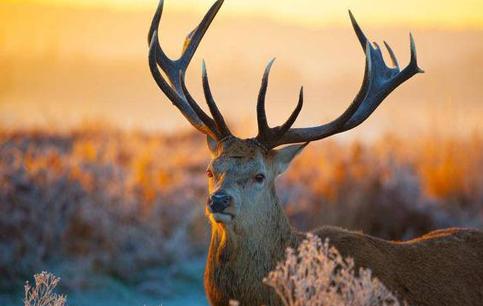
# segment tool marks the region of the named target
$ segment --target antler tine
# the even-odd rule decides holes
[[[154,14],[148,33],[147,42],[148,40],[148,46],[152,47],[151,46],[151,45],[154,39],[154,37],[158,30],[159,26],[159,25],[163,11],[164,4],[164,0],[160,0]],[[157,56],[166,56],[165,53],[164,52],[160,52]],[[162,50],[161,49],[161,47],[158,42],[158,49]],[[166,57],[167,63],[170,60]]]
[[[419,67],[418,68],[417,59],[417,54],[415,42],[413,36],[411,32],[409,33],[410,41],[410,54],[411,52],[410,60],[410,64],[405,68],[416,72],[417,73],[424,73],[424,70]]]
[[[269,62],[266,67],[263,74],[262,81],[257,101],[257,118],[258,128],[259,132],[257,138],[267,138],[269,135],[269,129],[270,129],[268,125],[265,107],[265,102],[268,83],[271,68],[276,58],[272,58]]]
[[[169,59],[159,43],[157,32],[158,32],[159,24],[162,16],[164,4],[164,0],[160,0],[152,20],[150,28],[148,34],[148,44],[150,47],[150,53],[152,48],[156,50],[156,54],[155,58],[157,62],[162,69],[168,76],[169,81],[173,84],[176,83],[170,78],[174,75],[173,71],[175,68],[174,66],[175,62]]]
[[[283,144],[307,142],[325,138],[329,136],[349,130],[357,126],[367,119],[390,93],[396,88],[416,74],[424,72],[417,64],[416,47],[412,36],[410,33],[410,41],[411,59],[409,64],[401,71],[394,53],[387,43],[385,43],[392,61],[394,67],[390,68],[385,64],[380,47],[375,43],[375,47],[371,44],[361,29],[351,12],[349,10],[349,15],[355,32],[366,56],[366,63],[364,77],[361,87],[358,93],[352,103],[343,114],[333,121],[323,125],[307,128],[296,128],[287,130],[285,134],[279,139],[270,143],[269,147],[272,148]]]
[[[153,39],[154,33],[157,32],[161,18],[163,12],[164,0],[160,0],[156,9],[153,17],[151,23],[148,33],[147,42],[148,42],[148,46],[150,46]]]
[[[299,99],[296,107],[287,120],[280,128],[277,134],[277,138],[281,138],[292,126],[295,122],[302,109],[303,105],[303,86],[302,86],[299,93]]]
[[[220,139],[224,136],[220,135],[219,134],[218,136],[216,123],[204,112],[191,95],[188,90],[185,83],[184,77],[184,73],[180,72],[180,81],[183,92],[187,100],[187,101],[191,107],[203,123],[209,128],[210,132],[214,132],[212,134],[208,134],[213,138],[216,139]]]
[[[158,69],[157,64],[158,52],[159,48],[155,42],[158,38],[157,31],[154,31],[152,35],[149,47],[149,53],[148,57],[150,70],[154,79],[160,88],[167,97],[172,101],[175,106],[178,106],[178,100],[175,92],[164,79]]]
[[[262,82],[258,97],[257,106],[257,119],[259,131],[256,140],[263,145],[266,149],[272,148],[274,143],[282,137],[292,126],[300,113],[303,106],[303,87],[300,88],[299,99],[296,107],[289,117],[283,125],[272,128],[269,127],[267,120],[265,105],[265,100],[271,68],[276,58],[272,58],[266,66],[262,80]]]
[[[224,0],[217,0],[212,6],[206,14],[198,26],[187,36],[184,44],[183,55],[178,61],[182,63],[187,66],[191,60],[207,30],[224,2]]]
[[[214,99],[212,95],[209,83],[207,72],[205,61],[203,59],[202,66],[202,79],[205,98],[218,130],[222,135],[224,137],[232,134],[231,133],[221,113],[218,108]]]
[[[356,20],[351,11],[352,10],[348,10],[351,21],[351,23],[355,32],[362,47],[364,52],[366,52],[366,44],[369,42],[370,45],[370,43],[367,38],[358,24]]]
[[[223,128],[218,131],[218,124],[206,115],[198,105],[189,93],[184,82],[185,74],[189,64],[203,37],[224,1],[220,0],[216,1],[208,11],[200,23],[186,38],[181,57],[176,60],[171,60],[162,49],[159,43],[158,36],[158,29],[162,14],[164,1],[160,0],[152,21],[148,34],[149,52],[149,64],[152,75],[158,85],[163,92],[182,113],[195,128],[217,140],[227,135],[230,131]],[[167,81],[158,69],[158,66],[166,73]]]
[[[390,56],[393,67],[399,69],[399,64],[396,56],[389,44],[385,41],[384,40],[384,44]]]

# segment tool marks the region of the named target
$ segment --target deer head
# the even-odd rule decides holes
[[[329,123],[307,128],[291,128],[303,107],[303,88],[301,88],[298,103],[290,117],[282,125],[272,128],[268,126],[265,108],[265,98],[272,61],[267,66],[263,76],[257,103],[258,136],[248,139],[240,139],[232,134],[216,104],[211,92],[205,62],[202,66],[202,80],[205,97],[211,116],[204,112],[188,91],[185,82],[185,72],[201,40],[224,1],[217,0],[196,28],[187,36],[181,57],[176,60],[169,59],[159,44],[157,31],[161,17],[163,4],[161,0],[154,16],[148,36],[149,48],[149,66],[156,83],[163,92],[197,130],[207,135],[208,145],[213,156],[207,171],[209,182],[209,197],[206,203],[206,211],[214,226],[222,226],[238,233],[244,233],[274,221],[280,214],[280,208],[276,199],[274,184],[276,177],[285,171],[293,158],[310,142],[352,129],[367,119],[390,93],[401,84],[419,72],[424,72],[418,67],[414,40],[410,34],[410,47],[411,57],[409,65],[401,70],[390,46],[384,41],[392,62],[392,67],[388,67],[384,62],[380,47],[376,43],[371,44],[362,31],[350,11],[352,24],[365,55],[365,70],[362,86],[351,104],[339,117]],[[167,80],[163,77],[158,67],[166,74]],[[279,149],[275,148],[288,144],[295,144]]]

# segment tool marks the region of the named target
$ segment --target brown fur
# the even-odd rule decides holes
[[[228,305],[230,299],[238,300],[243,305],[280,305],[280,301],[273,290],[262,283],[262,279],[283,259],[286,247],[296,247],[305,235],[292,229],[277,199],[274,184],[275,177],[283,171],[291,160],[303,147],[274,150],[267,152],[251,141],[232,138],[216,147],[212,146],[213,160],[210,167],[215,174],[209,185],[210,194],[222,188],[236,199],[232,207],[226,208],[236,216],[229,222],[221,222],[208,213],[212,226],[211,240],[205,274],[205,288],[211,305]],[[414,240],[403,242],[392,242],[335,227],[324,227],[314,232],[323,239],[329,238],[330,242],[345,256],[353,257],[357,266],[370,268],[379,279],[402,300],[412,305],[483,305],[483,233],[477,230],[463,229],[450,229],[436,231]],[[251,178],[262,171],[267,177],[263,184],[254,183]]]

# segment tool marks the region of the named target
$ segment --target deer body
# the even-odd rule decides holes
[[[313,232],[323,239],[329,238],[330,244],[336,247],[343,256],[353,257],[358,267],[369,267],[377,278],[401,299],[411,305],[481,305],[483,298],[483,234],[477,230],[454,229],[435,231],[417,239],[404,242],[390,242],[359,233],[347,231],[336,227],[324,227]],[[304,238],[304,234],[291,231],[284,237],[270,237],[277,239],[270,242],[270,247],[280,252],[266,254],[256,250],[265,250],[265,244],[242,249],[234,248],[228,241],[224,244],[211,242],[205,275],[205,286],[211,305],[228,305],[230,299],[238,299],[241,305],[282,305],[275,292],[262,284],[262,279],[284,258],[284,249],[288,247],[294,248]],[[226,258],[221,254],[225,253],[238,252],[235,256]],[[213,233],[212,240],[218,235]]]
[[[228,127],[212,96],[204,63],[203,68],[203,87],[211,118],[197,103],[186,88],[184,74],[201,40],[224,1],[217,0],[195,30],[188,35],[181,57],[177,60],[170,60],[159,44],[157,32],[163,7],[161,0],[152,22],[148,37],[149,46],[149,66],[154,79],[163,92],[195,128],[206,135],[212,158],[207,170],[210,195],[206,203],[205,212],[211,224],[212,233],[205,274],[205,288],[211,305],[227,305],[230,299],[238,300],[243,305],[279,305],[280,301],[272,290],[261,281],[283,258],[287,247],[295,248],[305,236],[292,229],[278,201],[275,189],[275,179],[286,170],[293,159],[310,142],[350,130],[365,121],[394,89],[418,73],[424,72],[418,67],[414,39],[410,36],[411,55],[409,64],[401,70],[392,49],[385,43],[392,62],[392,67],[386,66],[379,45],[370,43],[351,14],[351,21],[359,41],[365,53],[366,63],[363,83],[357,95],[345,112],[331,122],[308,128],[291,128],[303,106],[303,90],[301,89],[297,106],[285,123],[272,129],[268,126],[265,108],[265,98],[272,61],[266,67],[257,103],[258,136],[250,139],[241,139],[234,136]],[[453,229],[438,231],[408,242],[391,242],[333,227],[325,227],[314,233],[324,239],[329,238],[330,242],[345,256],[353,257],[356,265],[371,269],[380,280],[403,300],[415,305],[483,305],[483,233],[476,230]],[[158,70],[160,66],[166,77]],[[278,146],[292,144],[279,149]]]
[[[227,305],[230,299],[238,300],[243,305],[280,305],[280,301],[273,290],[263,284],[262,279],[284,258],[286,247],[296,248],[306,235],[293,229],[279,203],[273,179],[285,168],[279,164],[289,161],[301,149],[296,146],[264,156],[256,146],[245,140],[232,139],[217,147],[209,169],[213,173],[208,190],[212,194],[221,189],[233,196],[235,202],[223,211],[235,217],[225,218],[212,212],[208,205],[206,213],[211,223],[212,233],[205,273],[205,286],[208,297],[212,305]],[[335,227],[324,227],[313,232],[337,248],[343,256],[352,257],[358,267],[370,268],[383,283],[402,300],[412,305],[480,305],[483,300],[483,233],[477,230],[461,229],[451,229],[436,231],[414,240],[403,242],[392,242]],[[267,176],[260,187],[257,182],[246,182],[248,178],[261,171]],[[256,188],[262,188],[257,195]]]

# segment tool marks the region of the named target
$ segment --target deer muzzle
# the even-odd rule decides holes
[[[212,213],[223,213],[226,208],[230,206],[233,201],[233,197],[223,192],[216,192],[210,196],[207,202],[208,210]]]

